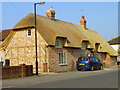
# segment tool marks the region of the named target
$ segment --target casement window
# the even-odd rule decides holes
[[[62,48],[62,40],[56,40],[55,45],[56,48]]]
[[[66,65],[67,63],[66,58],[66,54],[67,53],[61,52],[58,53],[59,59],[59,65]]]
[[[90,44],[88,40],[84,40],[81,45],[81,49],[87,49]]]
[[[86,49],[87,46],[86,43],[83,42],[82,44],[82,48],[80,49]]]
[[[27,32],[27,36],[30,37],[31,37],[31,32],[30,28]]]

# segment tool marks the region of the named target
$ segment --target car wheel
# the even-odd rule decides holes
[[[81,69],[78,69],[78,71],[81,71]]]
[[[100,70],[103,70],[103,66],[101,64]]]
[[[91,70],[92,71],[94,71],[94,67],[92,65]]]
[[[81,71],[82,70],[77,68],[77,71]]]

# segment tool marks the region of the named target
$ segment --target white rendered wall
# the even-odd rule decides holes
[[[120,46],[120,45],[116,44],[118,45],[111,45],[117,52],[119,48]]]

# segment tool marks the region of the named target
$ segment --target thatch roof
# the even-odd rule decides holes
[[[90,48],[95,48],[95,43],[100,43],[100,46],[103,48],[99,51],[101,52],[105,52],[110,53],[108,54],[115,56],[113,55],[117,55],[117,52],[108,44],[106,40],[105,40],[95,31],[88,29],[89,30],[85,30],[82,26],[66,22],[58,20],[51,20],[50,18],[38,15],[37,16],[37,29],[38,31],[42,36],[48,44],[49,45],[55,45],[56,36],[57,37],[66,37],[67,39],[70,43],[67,45],[63,47],[77,47],[81,48],[81,44],[83,40],[88,40],[90,44],[89,47]],[[34,14],[30,13],[32,14],[30,14],[25,17],[15,25],[13,29],[29,27],[34,26]]]
[[[10,33],[11,30],[2,30],[4,31],[0,32],[0,41],[4,41]]]
[[[115,38],[113,38],[113,39],[108,41],[109,44],[112,45],[116,44],[120,44],[120,36],[119,36]]]

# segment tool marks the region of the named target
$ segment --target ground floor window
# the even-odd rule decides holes
[[[59,65],[63,65],[67,64],[66,57],[66,53],[62,52],[60,52],[58,53],[59,59]]]

